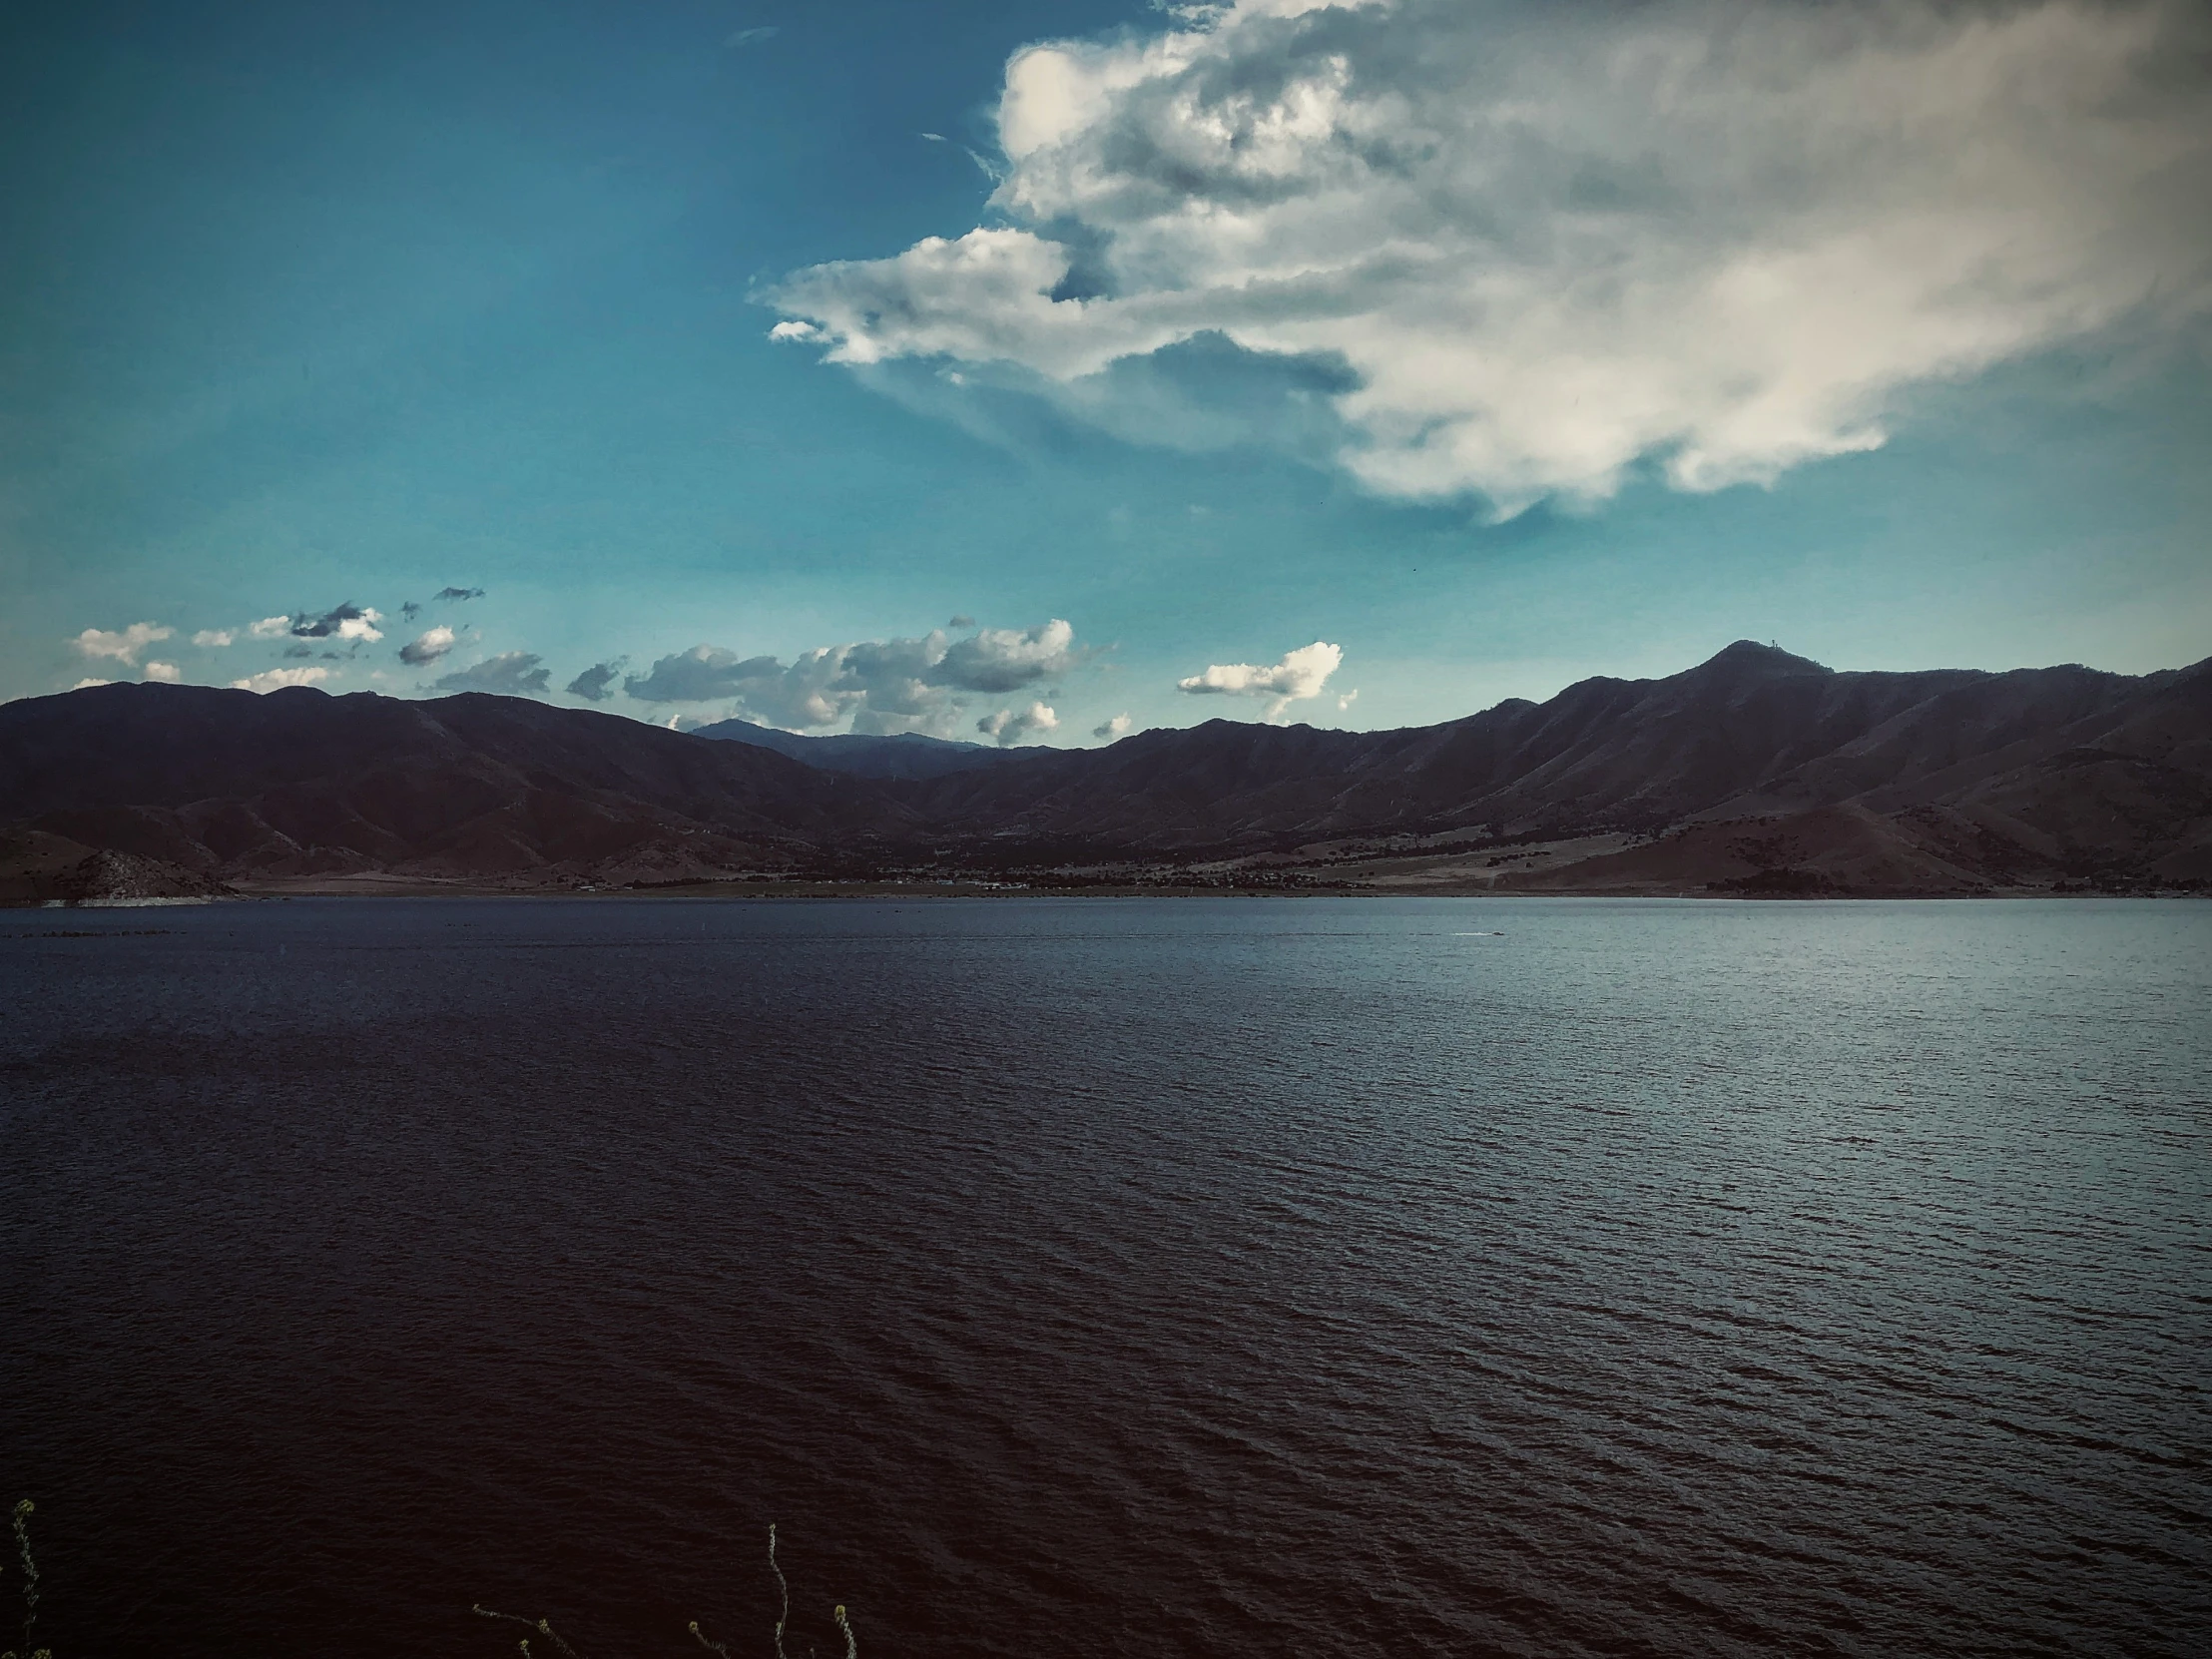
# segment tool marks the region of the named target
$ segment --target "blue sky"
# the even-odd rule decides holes
[[[1772,6],[1764,40],[1725,44],[1714,6],[1350,5],[1261,0],[1196,23],[1136,4],[578,4],[65,7],[0,27],[0,697],[151,674],[211,685],[319,669],[323,688],[434,696],[438,681],[562,692],[593,664],[614,664],[598,706],[648,720],[721,718],[1057,742],[1222,714],[1365,727],[1430,722],[1597,674],[1668,673],[1747,636],[1854,669],[2083,662],[2133,673],[2212,655],[2212,354],[2207,353],[2206,93],[2143,79],[2196,22],[2189,7],[2003,9],[1900,24]],[[1851,116],[1866,65],[1902,90],[1873,141]],[[1616,66],[1673,64],[1664,97]],[[1761,138],[1779,84],[1790,142]]]

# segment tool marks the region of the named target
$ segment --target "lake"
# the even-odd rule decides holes
[[[551,1622],[591,1659],[698,1652],[688,1620],[739,1654],[769,1654],[778,1605],[767,1527],[792,1590],[790,1655],[843,1653],[830,1610],[844,1603],[863,1655],[2179,1655],[2211,1652],[2212,903],[2178,901],[1755,903],[1509,899],[1002,899],[969,901],[308,900],[141,910],[0,912],[0,1499],[30,1494],[43,1593],[36,1636],[64,1659],[557,1652],[471,1604]]]

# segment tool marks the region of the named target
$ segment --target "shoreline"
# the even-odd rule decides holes
[[[1753,903],[1973,902],[1993,900],[2073,901],[2086,899],[2207,900],[2212,894],[2189,890],[2110,891],[2094,889],[2008,888],[1980,890],[1772,892],[1704,891],[1654,887],[1593,889],[1461,887],[1414,890],[1348,885],[1303,887],[1120,884],[1046,885],[999,883],[833,881],[666,883],[647,887],[574,888],[412,880],[343,886],[322,882],[243,887],[229,894],[0,901],[0,911],[34,912],[193,907],[314,899],[397,899],[665,900],[737,902],[1069,899],[1382,899],[1665,900],[1701,903]]]

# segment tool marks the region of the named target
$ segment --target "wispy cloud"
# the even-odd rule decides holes
[[[232,681],[232,688],[264,694],[286,688],[315,685],[328,679],[332,671],[320,665],[294,668],[276,668]]]
[[[139,622],[111,632],[88,627],[70,642],[79,654],[89,660],[109,659],[130,666],[136,666],[141,656],[151,644],[172,638],[174,628],[149,622]]]
[[[723,43],[726,49],[740,49],[762,43],[773,38],[780,32],[778,26],[766,25],[741,28],[726,36]]]
[[[517,650],[497,655],[465,669],[446,674],[435,682],[436,689],[449,692],[478,692],[516,696],[542,695],[548,689],[549,673],[537,654]]]

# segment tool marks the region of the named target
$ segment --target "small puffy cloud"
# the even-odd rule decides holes
[[[1359,690],[1356,688],[1342,695],[1337,699],[1339,712],[1348,712],[1356,702],[1360,694]]]
[[[404,623],[411,624],[417,620],[422,613],[424,607],[416,602],[409,600],[400,605],[398,615]]]
[[[87,628],[71,642],[80,655],[88,659],[111,659],[127,666],[136,666],[142,653],[152,644],[173,637],[173,628],[141,621],[116,632]]]
[[[741,716],[787,730],[825,730],[851,719],[853,731],[878,735],[905,732],[944,736],[955,730],[968,694],[1003,695],[1062,674],[1082,660],[1069,622],[1055,619],[1028,630],[981,630],[958,641],[938,630],[921,637],[851,643],[803,652],[788,665],[775,656],[746,657],[705,643],[657,660],[645,674],[626,677],[623,690],[641,701],[667,703],[731,701]]]
[[[145,664],[143,672],[145,679],[149,681],[174,684],[181,682],[181,669],[176,665],[158,661],[150,661]]]
[[[978,721],[975,729],[981,734],[991,738],[1002,747],[1012,747],[1031,734],[1045,734],[1057,729],[1059,722],[1055,711],[1040,701],[1033,701],[1020,712],[1001,710]]]
[[[436,689],[451,692],[479,692],[503,695],[539,695],[548,689],[549,671],[541,666],[542,658],[536,654],[517,650],[498,655],[465,669],[446,674],[435,682]]]
[[[434,597],[434,602],[463,602],[484,597],[486,590],[481,587],[466,588],[449,586],[440,590]]]
[[[1092,736],[1096,739],[1107,742],[1116,741],[1129,733],[1133,725],[1131,716],[1122,712],[1093,729]]]
[[[456,640],[454,630],[450,626],[439,625],[429,629],[402,647],[399,652],[400,659],[409,665],[422,666],[432,663],[447,655],[454,647]]]
[[[970,629],[977,626],[976,619],[964,613],[954,615],[947,623],[946,627],[953,630]]]
[[[1288,653],[1272,667],[1247,664],[1211,665],[1200,674],[1178,681],[1178,690],[1186,694],[1266,697],[1270,702],[1265,716],[1271,722],[1279,719],[1293,702],[1317,697],[1344,657],[1340,646],[1320,641]]]
[[[290,616],[275,616],[262,619],[251,624],[248,630],[253,637],[265,639],[282,637],[290,631],[293,620]]]
[[[620,674],[621,662],[617,660],[595,664],[580,673],[564,688],[567,694],[595,703],[606,701],[613,695],[613,684]]]
[[[293,636],[304,639],[330,639],[374,643],[384,636],[376,625],[384,619],[376,610],[344,603],[318,616],[304,613],[291,618],[288,631]]]
[[[73,691],[103,687],[117,683],[104,678],[87,677],[81,679],[70,688]]]
[[[227,648],[233,644],[237,636],[237,630],[200,630],[193,637],[193,644],[198,647],[209,649]]]
[[[319,666],[273,669],[232,681],[233,688],[263,694],[284,688],[315,685],[330,678],[331,670]]]
[[[741,28],[725,37],[723,44],[727,49],[740,49],[772,39],[780,32],[777,26],[770,25]]]
[[[1647,467],[1683,491],[1768,480],[1798,463],[1879,447],[1912,386],[1966,376],[2123,322],[2164,335],[2199,329],[2212,301],[2212,224],[2201,198],[2212,163],[2212,11],[2199,0],[1666,0],[1568,5],[1546,0],[1222,0],[1169,7],[1154,28],[1027,47],[1008,60],[997,115],[1004,160],[988,225],[879,258],[801,270],[767,295],[785,317],[773,333],[855,367],[918,358],[1011,380],[1111,429],[1190,443],[1201,426],[1156,406],[1174,353],[1211,340],[1254,364],[1337,364],[1336,383],[1276,395],[1326,412],[1334,425],[1282,427],[1386,495],[1420,499],[1478,491],[1506,510],[1550,494],[1595,502]]]

